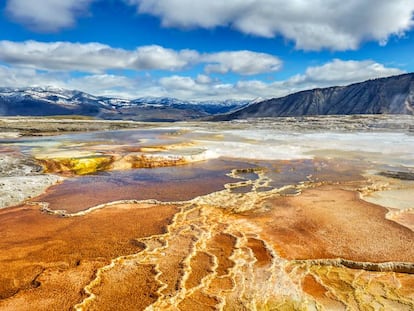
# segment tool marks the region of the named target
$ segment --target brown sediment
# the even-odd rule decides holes
[[[357,192],[343,190],[336,186],[326,186],[313,189],[304,190],[300,196],[292,197],[275,197],[268,199],[267,203],[272,206],[268,212],[256,214],[252,213],[248,215],[249,219],[258,224],[262,229],[262,237],[269,241],[286,259],[309,259],[334,258],[338,257],[355,261],[384,262],[390,261],[409,262],[414,258],[414,233],[408,229],[386,219],[387,209],[361,200]]]
[[[235,286],[234,282],[232,278],[228,276],[221,276],[214,278],[211,282],[209,287],[210,291],[223,292],[229,291],[233,290]]]
[[[0,254],[0,265],[11,272],[5,279],[4,291],[11,297],[0,302],[0,307],[13,303],[18,307],[22,296],[44,303],[49,297],[45,290],[55,282],[66,281],[76,294],[68,297],[64,307],[76,305],[75,310],[104,310],[112,306],[119,309],[180,310],[287,310],[365,308],[371,303],[403,309],[414,304],[414,292],[410,287],[413,283],[414,275],[400,273],[399,266],[412,265],[414,232],[386,219],[387,210],[377,205],[359,199],[358,192],[343,189],[338,177],[330,185],[320,186],[324,181],[291,187],[301,191],[301,195],[284,197],[275,189],[268,191],[257,191],[259,183],[269,182],[265,175],[271,166],[257,161],[249,170],[247,163],[237,164],[215,161],[182,168],[173,179],[162,169],[154,169],[139,183],[132,186],[151,194],[162,188],[164,195],[187,196],[193,200],[179,203],[161,203],[157,201],[113,203],[92,212],[75,214],[81,217],[63,218],[39,213],[33,205],[0,212],[0,223],[15,211],[14,223],[22,235],[23,228],[28,228],[26,239],[13,235],[14,228],[9,225],[3,235],[9,243],[5,249],[14,252],[14,259]],[[91,176],[87,183],[78,183],[78,188],[66,187],[64,198],[74,197],[73,201],[61,201],[58,209],[81,210],[75,200],[93,201],[94,190],[105,200],[114,199],[118,191],[128,187],[128,178],[114,178],[120,187],[99,187],[99,176]],[[235,193],[222,186],[227,177],[220,177],[226,164],[238,168],[237,177],[251,182],[252,190],[247,193]],[[59,269],[67,276],[70,271],[82,271],[84,279],[50,277],[47,271]],[[334,179],[334,171],[319,163],[322,168],[316,171],[328,181]],[[193,195],[208,190],[210,177],[212,188],[217,187],[222,191],[199,197]],[[13,286],[12,277],[22,279],[24,284]],[[27,268],[27,277],[19,276],[16,267],[23,271]],[[357,188],[358,183],[346,183],[347,188]],[[86,195],[83,199],[75,190],[81,192],[83,185]],[[307,163],[297,161],[310,170],[314,169]],[[282,170],[288,170],[289,165],[279,163]],[[303,173],[295,173],[297,180],[301,180]],[[154,177],[161,173],[166,182]],[[25,213],[33,216],[25,221]],[[254,169],[260,165],[266,169]],[[382,266],[388,269],[383,273]]]
[[[178,305],[179,310],[188,310],[213,311],[218,310],[216,306],[219,302],[219,300],[207,295],[207,294],[203,293],[202,291],[198,290],[181,301]]]
[[[169,260],[161,261],[158,265],[158,269],[163,272],[158,278],[164,286],[160,291],[161,294],[168,297],[171,297],[175,295],[179,292],[183,285],[184,266],[184,262],[190,252],[195,240],[191,235],[182,235],[177,237],[169,243],[168,248],[164,250],[163,256],[165,256]]]
[[[230,258],[233,252],[236,243],[236,239],[232,236],[228,234],[224,233],[219,233],[212,238],[207,245],[207,249],[208,249],[210,253],[216,257],[218,262],[218,266],[216,270],[218,276],[222,276],[227,274],[229,269],[234,266],[234,262]]]
[[[85,260],[73,267],[69,267],[66,263],[48,263],[49,268],[43,268],[44,270],[33,279],[31,283],[37,283],[31,288],[19,288],[16,293],[8,298],[0,300],[0,310],[20,310],[24,311],[41,310],[49,310],[54,311],[69,310],[73,307],[74,303],[83,297],[81,290],[83,285],[88,283],[94,275],[94,273],[104,262],[98,261]],[[10,275],[15,281],[18,275]]]
[[[264,243],[264,241],[254,238],[249,238],[248,241],[247,246],[252,250],[257,261],[256,261],[255,265],[257,265],[257,267],[261,267],[270,266],[272,262],[272,256],[269,252]]]
[[[343,261],[336,263],[332,259],[304,260],[287,260],[280,258],[274,250],[276,246],[283,248],[287,242],[280,235],[271,236],[268,230],[277,231],[291,226],[290,219],[285,215],[275,214],[274,210],[281,208],[279,200],[284,199],[286,212],[293,208],[294,214],[300,220],[289,230],[299,235],[313,233],[309,238],[316,238],[319,227],[327,234],[326,239],[335,238],[326,228],[332,222],[338,235],[343,229],[347,233],[347,225],[342,228],[334,221],[342,213],[324,209],[325,205],[334,202],[337,210],[343,205],[360,211],[367,209],[367,214],[351,213],[350,217],[374,217],[373,221],[379,222],[379,214],[383,215],[380,223],[393,224],[394,230],[399,226],[384,219],[385,210],[378,206],[364,202],[353,196],[355,192],[341,190],[338,185],[304,190],[301,196],[282,198],[270,195],[271,209],[264,212],[253,211],[249,213],[234,215],[220,208],[188,202],[174,209],[174,217],[168,220],[165,230],[154,235],[146,234],[141,239],[137,233],[127,242],[136,248],[125,255],[113,256],[111,262],[103,260],[97,273],[91,276],[95,270],[89,270],[89,282],[82,284],[86,295],[77,296],[77,310],[103,310],[110,304],[126,310],[149,307],[155,310],[208,310],[221,309],[225,310],[252,309],[300,309],[313,308],[316,304],[327,309],[336,308],[342,309],[349,305],[357,309],[365,306],[371,301],[398,307],[412,306],[414,295],[408,287],[412,282],[413,275],[398,274],[396,279],[406,282],[400,289],[393,282],[394,272],[377,272],[365,271],[363,265],[350,269],[343,266]],[[137,210],[155,212],[154,207],[163,208],[170,204],[143,203],[114,205],[76,218],[60,218],[43,215],[56,221],[71,219],[81,223],[93,216],[105,215],[104,219],[114,219],[112,212],[123,210],[131,213]],[[384,284],[392,290],[383,294],[371,285],[370,278],[377,280],[374,285]],[[152,214],[145,214],[135,221],[141,225],[151,224]],[[38,294],[49,278],[45,277],[38,288],[29,290]],[[302,216],[315,223],[304,230]],[[19,293],[4,303],[18,303]],[[33,276],[35,281],[42,279],[44,271]],[[115,247],[121,236],[114,236],[113,245],[106,247]],[[302,248],[312,251],[312,245],[302,244]],[[366,297],[359,292],[366,289],[370,294]],[[332,245],[326,241],[321,246],[325,249]],[[298,281],[299,287],[295,288],[292,280]],[[124,226],[127,222],[123,219],[118,219]],[[363,247],[372,247],[366,242]],[[310,209],[315,211],[302,214]],[[299,200],[303,194],[305,200]],[[289,243],[296,243],[294,238]],[[352,256],[362,255],[357,252]],[[350,220],[344,217],[345,223]],[[359,277],[364,272],[364,278]],[[397,302],[392,302],[396,296]],[[43,299],[37,299],[38,304]]]
[[[89,283],[97,268],[105,265],[113,258],[123,255],[139,252],[143,249],[131,241],[136,238],[162,234],[179,207],[175,205],[155,205],[149,208],[126,208],[120,204],[88,214],[81,218],[62,218],[41,213],[37,206],[24,206],[0,210],[0,222],[2,226],[0,233],[0,246],[2,250],[0,257],[0,285],[0,298],[0,309],[24,310],[30,301],[30,306],[37,306],[31,310],[59,310],[68,309],[82,299],[82,289]]]
[[[87,310],[106,310],[109,308],[119,310],[143,310],[156,301],[158,297],[157,292],[160,286],[155,277],[157,273],[154,266],[150,265],[141,265],[130,263],[131,264],[116,265],[103,276],[100,282],[100,286],[94,290],[95,298],[92,304],[87,307]]]
[[[307,274],[303,279],[301,284],[303,289],[306,293],[312,295],[313,297],[320,298],[318,299],[322,298],[327,295],[328,290],[319,283],[317,281],[313,275]]]
[[[399,278],[398,279],[401,285],[400,292],[402,296],[409,297],[414,300],[414,295],[413,291],[414,285],[414,277],[407,275],[398,274]]]
[[[305,274],[301,282],[301,286],[304,292],[309,295],[318,302],[320,306],[323,306],[323,309],[330,310],[346,310],[347,305],[339,300],[330,290],[332,289],[329,287],[325,287],[317,280],[313,274]]]
[[[187,280],[186,279],[185,288],[190,289],[200,285],[202,280],[211,273],[213,272],[213,268],[214,264],[213,257],[207,253],[199,250],[191,260],[190,264],[191,272]]]
[[[303,277],[301,285],[304,292],[309,295],[314,299],[322,306],[327,310],[346,310],[347,304],[342,301],[331,292],[332,288],[326,285],[324,285],[328,287],[325,287],[317,280],[313,274],[305,274],[305,276]]]

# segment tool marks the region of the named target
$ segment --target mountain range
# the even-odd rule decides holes
[[[240,109],[228,113],[213,117],[213,120],[224,120],[241,119],[257,117],[288,117],[318,115],[344,115],[367,114],[414,114],[414,73],[410,73],[401,75],[370,80],[345,86],[337,86],[333,87],[312,89],[291,94],[284,97],[271,99],[249,105]]]
[[[220,101],[184,101],[173,98],[167,98],[147,97],[130,100],[112,97],[96,96],[80,91],[46,87],[29,87],[27,88],[0,88],[0,115],[5,116],[43,116],[66,115],[78,115],[94,117],[102,119],[119,119],[143,121],[177,121],[203,118],[208,116],[225,113],[247,105],[251,101],[234,101],[230,100]]]
[[[338,86],[308,90],[295,93],[283,97],[266,100],[244,101],[184,101],[172,98],[145,97],[131,100],[112,97],[96,96],[80,91],[46,87],[10,88],[0,88],[0,116],[41,116],[64,115],[80,115],[106,119],[119,119],[143,121],[176,121],[198,119],[217,121],[261,117],[277,117],[319,115],[385,114],[414,114],[414,73],[370,80],[345,86]]]

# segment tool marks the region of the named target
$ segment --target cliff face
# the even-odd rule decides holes
[[[272,99],[257,103],[229,114],[219,116],[215,119],[228,120],[241,118],[258,117],[301,116],[308,115],[337,115],[360,114],[414,114],[414,73],[372,80],[341,87],[333,87],[304,91],[292,94],[285,97]]]

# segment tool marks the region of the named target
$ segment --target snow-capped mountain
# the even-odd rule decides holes
[[[212,114],[217,113],[224,111],[229,111],[235,108],[239,108],[244,106],[250,103],[250,101],[225,100],[223,101],[190,101],[180,100],[176,98],[166,97],[143,97],[131,100],[111,98],[105,99],[105,102],[115,109],[123,108],[140,106],[141,107],[156,107],[160,108],[171,107],[181,109],[187,109],[185,108],[193,109],[196,107],[197,109],[205,111]]]
[[[28,116],[26,115],[39,116],[62,115],[83,115],[109,119],[125,119],[155,121],[168,121],[184,120],[200,118],[220,113],[225,113],[248,105],[250,101],[233,101],[229,100],[223,101],[184,101],[174,98],[145,97],[132,100],[112,97],[96,96],[81,91],[47,87],[9,88],[0,88],[0,115],[10,116],[17,115]]]
[[[26,100],[24,99],[40,100],[58,104],[67,105],[74,105],[88,101],[95,101],[99,102],[100,98],[86,93],[74,90],[67,90],[60,88],[44,87],[30,87],[26,88],[0,88],[0,96],[3,97],[15,100]]]

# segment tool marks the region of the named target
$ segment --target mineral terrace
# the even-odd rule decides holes
[[[0,310],[414,310],[414,148],[414,117],[356,117],[310,117],[306,120],[287,118],[211,123],[178,123],[96,122],[90,125],[89,120],[66,120],[57,126],[54,119],[1,119],[0,152]]]

